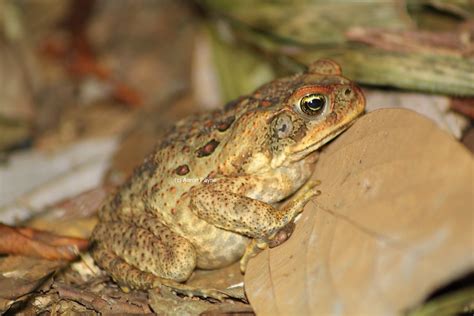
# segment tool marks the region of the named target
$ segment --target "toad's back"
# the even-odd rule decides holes
[[[158,146],[155,152],[147,157],[143,163],[135,170],[131,178],[104,205],[100,211],[100,222],[109,224],[109,229],[114,222],[130,223],[129,231],[133,226],[141,227],[146,222],[152,222],[156,225],[165,227],[193,244],[197,254],[197,267],[209,269],[224,266],[237,260],[242,256],[249,239],[242,235],[219,228],[201,219],[189,209],[190,199],[187,193],[195,187],[207,183],[211,183],[224,174],[217,172],[219,156],[222,146],[226,141],[226,132],[235,120],[234,113],[217,112],[210,114],[203,114],[191,119],[185,119],[171,129],[168,135]],[[225,254],[221,249],[226,249]]]

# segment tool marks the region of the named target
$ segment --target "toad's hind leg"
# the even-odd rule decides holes
[[[192,244],[185,239],[175,234],[163,226],[154,226],[154,232],[119,222],[107,222],[107,226],[100,222],[93,231],[91,254],[98,265],[109,273],[118,284],[125,288],[144,289],[158,288],[164,285],[181,294],[191,296],[210,297],[221,300],[226,296],[221,291],[210,289],[199,289],[179,283],[188,279],[196,265],[196,254]]]

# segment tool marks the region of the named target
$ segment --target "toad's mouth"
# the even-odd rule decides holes
[[[305,158],[312,153],[316,151],[327,143],[334,139],[335,138],[351,126],[357,120],[352,120],[334,130],[323,138],[307,147],[301,150],[294,152],[291,156],[291,162],[293,162],[301,160]]]

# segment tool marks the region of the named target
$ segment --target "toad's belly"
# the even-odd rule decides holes
[[[163,211],[156,215],[158,219],[175,233],[184,238],[192,244],[196,252],[197,258],[197,267],[203,269],[215,269],[229,265],[237,261],[242,257],[249,242],[250,238],[244,236],[237,233],[219,228],[208,222],[200,218],[186,206],[190,202],[183,199],[180,204],[183,205],[174,212]],[[166,210],[163,206],[161,209]]]
[[[205,233],[198,236],[187,237],[194,246],[197,253],[197,267],[203,269],[215,269],[229,265],[239,260],[244,253],[247,245],[250,241],[250,239],[244,236],[209,225],[206,230],[204,230]]]

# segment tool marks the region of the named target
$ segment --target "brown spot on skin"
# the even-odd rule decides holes
[[[176,209],[175,208],[171,208],[171,212],[174,216],[176,213]]]
[[[176,187],[172,187],[168,190],[172,193],[176,193]]]
[[[271,102],[267,100],[264,100],[260,102],[260,106],[263,107],[267,107],[272,105],[272,104]]]
[[[204,123],[204,127],[209,128],[211,128],[213,125],[213,121],[211,120],[209,120]]]
[[[200,148],[196,151],[197,155],[198,158],[208,156],[213,153],[216,148],[219,144],[219,143],[217,140],[213,139],[212,140],[207,143],[207,144]]]
[[[229,116],[224,120],[216,124],[216,129],[221,132],[223,132],[227,130],[232,124],[235,120],[235,116]]]
[[[188,174],[190,170],[188,166],[189,165],[182,165],[178,167],[177,167],[175,171],[176,173],[177,174],[181,176]]]

